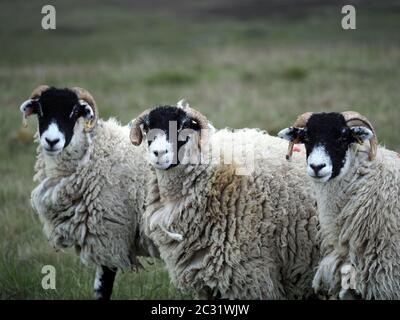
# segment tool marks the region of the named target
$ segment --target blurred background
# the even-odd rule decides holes
[[[160,104],[173,104],[183,97],[206,115],[218,127],[260,127],[273,134],[292,123],[298,114],[307,111],[333,111],[356,110],[366,115],[375,125],[381,144],[400,152],[399,122],[400,118],[400,1],[280,0],[208,0],[198,1],[176,0],[134,0],[44,1],[0,0],[0,7],[0,299],[88,299],[92,298],[93,269],[84,267],[72,251],[56,252],[47,243],[41,230],[41,225],[30,206],[35,149],[32,138],[37,126],[35,119],[30,119],[28,129],[22,129],[19,106],[37,85],[46,84],[60,87],[79,86],[86,88],[95,96],[102,118],[115,117],[125,124],[145,108]],[[126,273],[117,277],[114,294],[115,299],[160,299],[191,298],[191,293],[181,293],[174,289],[161,263],[155,262],[139,273]],[[356,7],[357,30],[342,30],[341,25],[341,7],[350,3]],[[57,269],[57,290],[43,290],[41,268],[49,263]],[[47,3],[56,7],[56,30],[43,30],[41,9]]]

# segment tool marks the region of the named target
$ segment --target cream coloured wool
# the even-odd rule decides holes
[[[317,291],[328,291],[332,294],[337,296],[341,288],[340,268],[344,265],[351,265],[355,270],[354,286],[356,293],[365,299],[400,299],[400,160],[398,154],[382,147],[378,147],[377,158],[371,162],[368,158],[368,146],[353,145],[349,148],[351,161],[349,171],[340,179],[333,179],[327,183],[315,185],[321,223],[322,249],[325,254],[314,280],[313,285]]]
[[[305,166],[301,160],[304,156],[304,148],[296,161],[288,163],[281,156],[287,149],[286,143],[259,130],[247,129],[232,131],[224,129],[212,134],[208,143],[211,149],[233,141],[236,146],[251,146],[254,151],[253,169],[249,175],[236,175],[237,165],[234,161],[230,164],[216,163],[192,165],[179,165],[168,170],[157,170],[151,184],[148,206],[144,216],[145,231],[159,248],[161,257],[165,262],[173,283],[182,290],[195,291],[200,298],[258,299],[294,299],[307,298],[312,295],[312,281],[319,258],[316,206],[305,172]],[[231,156],[222,152],[220,161]],[[246,160],[247,153],[240,158]]]
[[[120,125],[113,119],[106,121],[100,120],[92,133],[83,133],[83,119],[79,119],[74,129],[74,135],[70,143],[60,155],[48,157],[39,145],[34,179],[38,184],[31,194],[31,202],[44,226],[44,231],[50,243],[56,248],[75,247],[85,265],[91,263],[115,269],[136,268],[139,264],[136,255],[157,256],[157,251],[152,242],[141,233],[141,216],[145,208],[146,185],[152,173],[143,156],[144,150],[132,147],[129,138],[129,129]]]

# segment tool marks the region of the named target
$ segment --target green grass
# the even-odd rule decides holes
[[[381,143],[400,152],[400,136],[397,129],[400,116],[400,65],[400,11],[378,6],[357,9],[357,31],[343,31],[340,27],[341,16],[338,7],[317,8],[295,19],[289,19],[284,15],[263,17],[247,20],[232,19],[226,16],[198,16],[195,5],[189,5],[185,13],[165,10],[135,8],[127,1],[120,1],[114,6],[105,1],[53,1],[57,10],[57,31],[43,31],[40,27],[40,8],[46,1],[8,1],[0,3],[0,93],[0,299],[91,299],[94,270],[83,266],[72,251],[56,252],[48,245],[42,233],[40,223],[30,207],[29,198],[34,185],[32,181],[35,147],[29,137],[36,129],[35,120],[29,120],[28,135],[21,131],[19,105],[38,84],[49,84],[62,87],[76,85],[89,89],[96,99],[103,119],[114,115],[125,124],[144,109],[159,104],[174,103],[183,97],[208,116],[216,127],[259,127],[274,133],[293,122],[298,114],[307,111],[341,111],[352,109],[364,113],[376,126]],[[179,292],[172,287],[162,263],[158,262],[137,273],[128,272],[117,277],[114,297],[120,299],[190,298],[191,294]],[[46,291],[41,288],[41,267],[47,264],[55,265],[57,272],[57,291]]]

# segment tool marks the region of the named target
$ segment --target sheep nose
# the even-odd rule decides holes
[[[156,150],[158,151],[153,151],[153,152],[156,157],[160,157],[163,156],[163,155],[168,153],[168,150]]]
[[[47,138],[45,138],[46,141],[50,147],[52,147],[57,144],[57,143],[61,140],[57,138],[52,140],[51,140]]]
[[[318,165],[310,164],[310,166],[314,171],[317,176],[319,172],[319,171],[325,167],[326,167],[326,164],[320,164]]]

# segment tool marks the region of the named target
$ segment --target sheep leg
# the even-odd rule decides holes
[[[197,299],[200,300],[214,300],[214,298],[212,290],[208,287],[204,287],[203,289],[198,291],[197,294]]]
[[[337,252],[333,251],[324,257],[319,264],[318,268],[313,280],[312,285],[314,292],[318,295],[326,296],[330,298],[337,297],[339,291],[341,287],[341,279],[339,274],[338,269],[342,260]]]
[[[219,300],[224,301],[222,300],[227,300],[229,299],[221,298],[221,293],[217,290],[218,291],[213,290],[208,287],[204,287],[203,289],[197,292],[197,299],[202,300]]]
[[[116,274],[117,271],[109,268],[105,266],[97,266],[94,287],[95,298],[98,300],[110,300],[111,295]]]
[[[339,295],[339,299],[342,300],[356,300],[361,299],[361,296],[356,292],[355,287],[356,283],[355,282],[355,277],[356,271],[353,265],[349,263],[344,263],[346,264],[343,264],[340,270],[341,276],[341,289]]]

